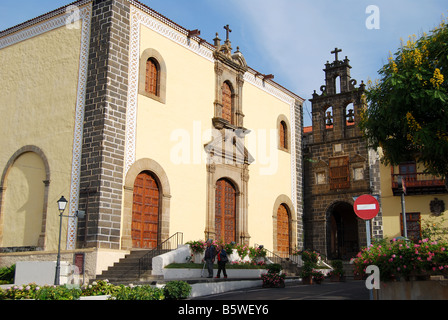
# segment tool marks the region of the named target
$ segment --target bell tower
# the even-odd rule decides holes
[[[304,134],[304,218],[305,248],[317,250],[331,259],[349,259],[355,255],[362,246],[366,245],[366,232],[365,225],[356,215],[353,210],[354,198],[364,194],[377,194],[380,188],[375,184],[378,165],[377,158],[368,150],[359,126],[362,111],[366,106],[364,97],[365,87],[363,81],[357,88],[357,81],[351,78],[350,72],[351,68],[349,59],[340,60],[339,55],[343,50],[336,48],[331,52],[335,57],[335,61],[325,63],[325,84],[320,87],[320,95],[315,90],[311,100],[312,106],[312,131]],[[374,222],[377,238],[381,233],[381,215],[378,215],[378,221]]]
[[[335,60],[331,63],[327,61],[325,65],[325,85],[321,86],[321,94],[313,93],[312,104],[313,131],[314,141],[317,143],[327,141],[343,139],[349,137],[362,136],[361,132],[356,124],[359,122],[363,104],[362,97],[365,90],[364,82],[356,89],[357,81],[351,78],[350,71],[351,70],[350,61],[346,56],[344,60],[339,60],[339,54],[343,50],[336,48],[331,53],[335,55]]]

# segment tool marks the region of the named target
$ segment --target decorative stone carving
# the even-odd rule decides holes
[[[440,199],[436,198],[430,202],[430,209],[431,213],[435,216],[440,216],[445,210],[445,204],[443,200],[438,200]]]

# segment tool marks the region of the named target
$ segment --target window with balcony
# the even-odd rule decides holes
[[[393,193],[397,196],[401,194],[401,190],[399,187],[399,177],[403,178],[406,188],[406,194],[409,195],[438,194],[442,194],[447,193],[443,177],[435,176],[425,172],[425,170],[418,167],[416,162],[405,162],[396,167],[391,167],[391,177]]]

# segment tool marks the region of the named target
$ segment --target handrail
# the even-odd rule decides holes
[[[152,265],[152,259],[157,256],[161,254],[166,250],[172,250],[173,244],[177,250],[178,246],[183,244],[183,232],[178,232],[173,235],[155,248],[139,259],[139,279],[145,271],[149,270]]]
[[[273,262],[277,264],[282,264],[280,263],[287,260],[287,258],[283,258],[271,251],[265,248],[264,249],[266,250],[267,254],[267,258],[268,258]]]

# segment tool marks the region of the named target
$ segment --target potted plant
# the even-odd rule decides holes
[[[313,265],[310,263],[306,262],[303,266],[300,274],[302,279],[302,284],[312,284],[313,282]]]
[[[194,263],[201,263],[204,251],[205,251],[206,245],[206,241],[199,240],[197,241],[192,241],[185,243],[190,246],[191,253],[191,257],[190,261]]]
[[[340,260],[333,260],[331,263],[331,265],[333,269],[329,274],[330,276],[330,280],[333,282],[338,282],[344,280],[344,275],[345,273],[343,269],[343,262]]]
[[[250,259],[256,263],[263,262],[265,261],[265,258],[267,254],[266,248],[265,250],[263,246],[256,246],[249,248],[249,255]]]
[[[324,274],[320,271],[316,270],[313,270],[312,273],[312,278],[313,282],[315,282],[317,284],[321,284],[321,282],[322,282],[324,278]]]
[[[261,277],[263,284],[263,288],[284,288],[285,286],[285,281],[286,274],[282,273],[282,269],[281,265],[277,264],[271,264],[266,267],[268,271],[266,274],[261,275]]]

